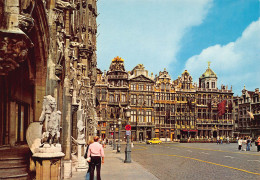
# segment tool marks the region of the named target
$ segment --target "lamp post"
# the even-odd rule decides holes
[[[111,141],[111,147],[113,147],[113,141]],[[113,131],[113,124],[111,127],[111,131]],[[114,138],[114,133],[113,136]]]
[[[115,139],[116,125],[114,121],[114,129],[113,142],[113,150],[116,150],[116,143]]]
[[[120,153],[121,147],[120,140],[120,136],[121,122],[121,118],[119,118],[118,121],[118,129],[119,127],[118,132],[118,140],[117,149],[117,153]]]
[[[124,163],[131,163],[131,146],[129,142],[129,136],[127,133],[127,142],[125,150],[125,159]],[[127,124],[129,124],[129,120],[128,120],[130,116],[130,108],[128,107],[127,106],[126,110]]]

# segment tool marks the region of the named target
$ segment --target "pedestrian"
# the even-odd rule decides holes
[[[217,144],[219,144],[219,139],[220,139],[218,135],[217,137]]]
[[[242,139],[241,137],[238,141],[238,150],[241,151],[242,145]]]
[[[246,147],[247,139],[245,136],[243,140],[242,138],[242,151],[246,151]]]
[[[221,135],[220,139],[222,145],[223,142],[223,137]]]
[[[89,147],[87,157],[90,157],[90,180],[94,180],[94,172],[96,167],[97,176],[97,180],[101,180],[100,169],[101,171],[101,162],[103,165],[104,161],[104,151],[102,145],[98,142],[100,137],[96,136],[94,138],[94,143],[92,143]],[[101,160],[102,158],[102,162]]]
[[[88,144],[87,145],[86,151],[84,156],[85,160],[86,158],[88,163],[89,165],[89,166],[86,176],[86,180],[89,180],[90,178],[90,162],[89,164],[90,158],[87,158],[87,155],[90,144],[91,144],[95,141],[91,140],[89,140]]]
[[[259,152],[260,150],[260,136],[259,136],[256,142],[257,142],[257,152]]]
[[[229,136],[227,136],[227,144],[230,144],[229,140]]]
[[[250,135],[247,139],[246,146],[246,151],[250,151],[251,141]]]

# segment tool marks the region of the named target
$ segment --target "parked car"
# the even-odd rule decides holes
[[[163,142],[158,138],[152,138],[151,140],[147,140],[147,144],[160,144]]]

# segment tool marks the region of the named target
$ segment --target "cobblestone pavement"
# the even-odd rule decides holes
[[[159,179],[167,180],[180,179],[228,179],[228,180],[260,179],[260,153],[256,152],[256,145],[251,146],[251,151],[237,151],[237,144],[226,144],[218,145],[214,143],[176,143],[174,144],[147,145],[145,144],[136,144],[132,150],[132,159],[136,162],[140,164]]]

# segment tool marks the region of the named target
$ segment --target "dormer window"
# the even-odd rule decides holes
[[[215,82],[212,82],[212,88],[215,88]]]

